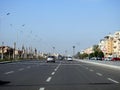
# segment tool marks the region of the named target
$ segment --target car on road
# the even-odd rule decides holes
[[[115,57],[117,58],[112,58],[111,61],[120,61],[120,58],[119,58]]]
[[[63,60],[65,58],[63,56],[59,55],[58,58],[58,60]]]
[[[111,61],[112,59],[112,57],[104,57],[103,61],[104,60],[107,61]]]
[[[48,56],[47,59],[47,63],[50,62],[54,62],[55,64],[55,56]]]
[[[73,61],[73,58],[71,57],[67,57],[67,61]]]

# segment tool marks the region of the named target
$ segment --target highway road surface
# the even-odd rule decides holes
[[[28,61],[14,62],[12,63],[0,64],[0,90],[120,90],[120,70],[114,69],[107,67],[103,67],[87,63],[77,61],[73,61],[57,60],[56,63],[46,63],[46,61],[44,60],[26,60]]]

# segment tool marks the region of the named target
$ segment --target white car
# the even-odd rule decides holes
[[[73,61],[73,58],[71,57],[67,57],[67,61]]]
[[[53,56],[48,56],[47,61],[48,62],[54,62],[55,64],[55,57]]]

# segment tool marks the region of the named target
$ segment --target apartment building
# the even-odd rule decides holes
[[[105,45],[106,49],[105,56],[108,57],[112,56],[113,54],[113,43],[114,39],[112,35],[109,35],[105,37]]]
[[[114,34],[113,49],[113,56],[116,57],[120,57],[120,31],[116,31]]]
[[[100,40],[99,47],[103,52],[106,58],[107,57],[120,57],[120,31],[116,31],[112,36],[111,34],[104,37],[104,39]]]
[[[101,39],[98,45],[100,49],[104,54],[105,55],[107,50],[106,49],[106,44],[105,39]]]
[[[100,43],[98,44],[100,49],[101,49],[104,54],[105,57],[111,57],[113,53],[113,43],[114,39],[112,35],[108,35],[103,38],[105,39],[100,40]]]
[[[89,54],[94,52],[93,49],[93,47],[90,47],[86,49],[85,48],[84,53],[85,53]]]

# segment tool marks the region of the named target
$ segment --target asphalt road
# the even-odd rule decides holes
[[[0,64],[0,90],[120,90],[120,70],[113,69],[106,67],[102,67],[91,64],[75,61],[63,61],[57,60],[56,63],[46,63],[46,61],[44,60],[39,61],[35,60],[31,61],[30,59],[29,61],[15,62],[14,63]]]

